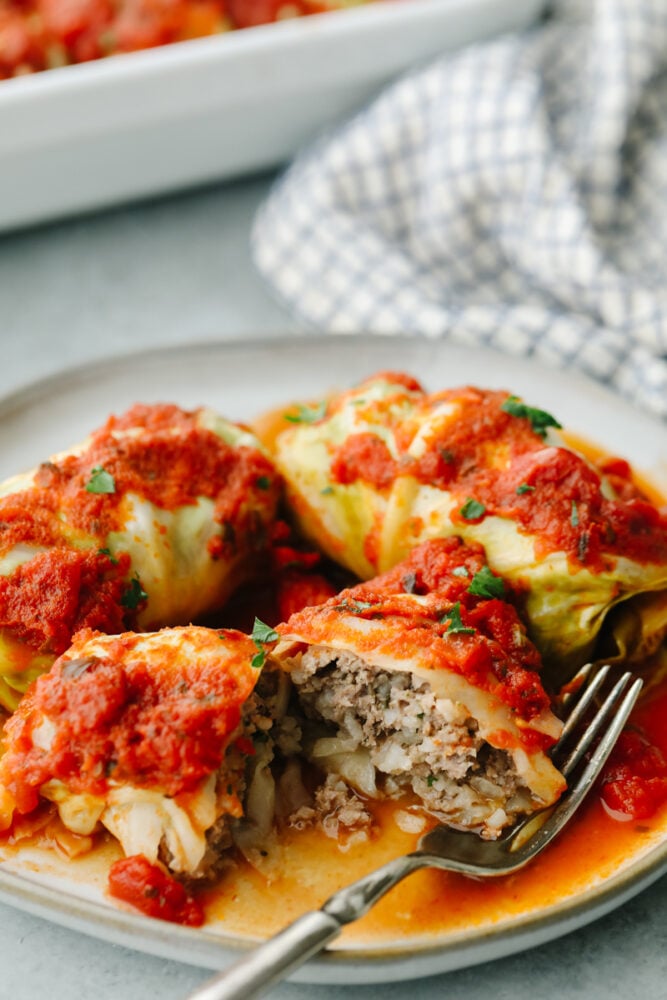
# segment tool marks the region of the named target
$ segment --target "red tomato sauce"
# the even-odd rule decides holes
[[[96,550],[78,551],[60,547],[40,553],[6,577],[0,576],[0,628],[10,629],[13,636],[26,642],[34,649],[60,655],[69,646],[73,633],[83,628],[90,628],[109,633],[121,632],[136,620],[136,608],[127,608],[122,603],[127,590],[126,576],[130,565],[129,557],[124,555],[113,561],[109,556]]]
[[[351,434],[337,450],[331,465],[331,476],[334,481],[346,485],[360,479],[381,490],[388,488],[393,482],[397,473],[397,467],[385,442],[372,433]]]
[[[623,731],[606,765],[601,787],[602,800],[612,814],[619,818],[629,820],[642,820],[653,816],[667,801],[667,692],[657,690],[638,706],[633,715],[633,723]]]
[[[109,532],[123,532],[132,509],[127,495],[139,497],[166,512],[197,503],[202,496],[214,501],[213,519],[223,526],[222,535],[213,537],[208,545],[211,558],[233,557],[239,549],[263,549],[268,541],[261,511],[274,508],[281,482],[271,462],[257,449],[245,446],[233,447],[197,423],[198,411],[188,412],[172,405],[136,406],[120,417],[111,417],[83,452],[41,465],[35,473],[33,486],[0,499],[0,555],[20,544],[47,549],[0,579],[0,626],[41,653],[62,654],[77,628],[91,627],[111,634],[136,626],[136,613],[145,607],[141,590],[128,598],[129,556],[119,553],[112,559],[106,549]],[[88,549],[79,547],[80,532]],[[96,492],[101,474],[103,492]]]
[[[416,399],[414,415],[398,423],[392,415],[385,418],[380,403],[376,406],[378,419],[392,428],[399,452],[395,459],[381,438],[371,433],[352,434],[334,452],[331,464],[331,478],[345,485],[360,479],[380,490],[387,490],[399,476],[410,476],[425,484],[451,493],[457,503],[451,518],[455,525],[478,522],[489,515],[513,520],[521,531],[534,537],[537,559],[556,551],[565,551],[573,565],[584,565],[594,572],[607,568],[610,556],[621,554],[642,563],[667,561],[667,518],[634,487],[629,466],[618,461],[608,466],[609,478],[621,496],[611,501],[602,495],[600,473],[579,455],[565,448],[548,446],[528,419],[503,411],[508,393],[467,388],[446,391]],[[434,431],[419,459],[407,454],[415,435],[437,406],[449,402],[456,406],[456,416],[434,423]],[[466,512],[466,502],[471,499],[478,505],[472,514]]]
[[[469,548],[455,539],[428,541],[416,548],[398,573],[394,570],[376,580],[345,590],[322,605],[302,610],[277,630],[284,636],[296,634],[305,641],[326,644],[327,637],[334,633],[341,637],[341,616],[352,614],[356,617],[386,623],[386,631],[362,635],[355,631],[350,634],[350,643],[362,653],[362,647],[370,655],[379,641],[385,654],[390,644],[393,657],[410,659],[423,655],[434,669],[452,670],[466,677],[473,685],[492,692],[523,720],[530,721],[551,706],[540,678],[541,659],[536,649],[528,639],[514,607],[503,600],[481,598],[469,592],[472,576],[459,577],[452,572],[456,567],[483,566],[480,546]],[[422,593],[429,592],[432,600],[423,605],[405,598],[405,580],[412,590],[413,577],[419,584]],[[542,734],[525,731],[521,739],[531,745],[550,745],[553,741]],[[446,616],[457,604],[461,628],[457,631]],[[427,583],[434,584],[433,590],[428,589]]]
[[[605,554],[622,554],[639,562],[658,562],[667,559],[667,519],[632,487],[629,478],[625,478],[625,498],[613,501],[602,496],[600,474],[581,457],[568,449],[547,446],[526,418],[516,417],[500,408],[507,398],[505,393],[466,389],[461,413],[431,445],[415,472],[417,479],[452,491],[462,504],[470,496],[485,506],[484,516],[495,515],[514,520],[525,533],[536,536],[536,556],[540,558],[552,551],[566,551],[572,562],[582,564],[595,571],[605,568]],[[458,392],[439,393],[437,399],[458,399]],[[464,523],[466,519],[460,511],[453,516],[454,523]],[[437,475],[432,479],[434,459],[439,462]],[[500,468],[493,464],[500,457]],[[629,477],[628,466],[622,470]]]
[[[256,650],[250,638],[224,629],[219,634],[228,651],[236,651],[239,670],[221,670],[217,656],[200,657],[184,666],[176,644],[162,648],[159,662],[133,656],[134,643],[142,638],[130,633],[113,638],[105,647],[105,657],[62,658],[34,684],[4,728],[11,742],[2,760],[2,782],[15,799],[19,812],[29,812],[39,804],[39,788],[47,781],[60,778],[73,793],[105,794],[109,780],[157,789],[170,796],[194,790],[200,781],[220,766],[229,737],[239,723],[241,706],[252,690],[255,674],[248,665]],[[55,732],[47,749],[34,744],[33,732],[45,717],[55,721]],[[94,636],[84,632],[75,641],[80,646]]]
[[[293,614],[308,606],[317,606],[336,595],[337,590],[326,577],[318,573],[305,573],[298,570],[284,572],[277,582],[277,593],[278,621],[285,621]]]
[[[342,5],[338,0],[114,0],[3,0],[0,10],[0,79],[22,75],[74,63],[81,63],[117,54],[147,49],[180,41],[212,35],[238,28],[245,28],[278,21],[287,17],[301,16],[334,10]]]
[[[195,927],[200,926],[204,923],[204,911],[200,903],[175,879],[163,871],[159,866],[152,864],[142,855],[134,855],[117,860],[110,868],[108,883],[109,894],[113,897],[127,903],[147,916]]]
[[[139,496],[163,510],[173,510],[206,497],[216,500],[214,519],[220,523],[234,520],[252,495],[277,490],[277,477],[271,462],[255,449],[244,446],[233,447],[205,428],[196,425],[197,412],[187,413],[171,406],[151,407],[134,407],[122,418],[111,418],[103,428],[94,434],[89,447],[81,454],[68,456],[57,462],[44,462],[35,473],[35,488],[12,494],[0,501],[0,551],[5,552],[16,544],[53,545],[60,541],[60,520],[53,515],[60,512],[71,527],[103,540],[109,532],[123,530],[122,500],[129,493]],[[112,479],[108,492],[91,492],[96,470],[100,470]],[[135,427],[145,429],[148,433],[118,438],[112,433]]]
[[[24,516],[6,517],[4,503],[0,500],[0,517],[6,526],[0,537],[3,549],[18,542],[32,542],[32,514],[37,525],[42,528],[45,512],[61,511],[72,527],[101,538],[123,528],[122,502],[127,493],[138,495],[162,510],[173,510],[206,497],[217,500],[214,519],[220,523],[234,520],[250,495],[256,495],[258,489],[272,490],[277,480],[272,464],[258,450],[244,446],[232,447],[212,432],[197,425],[197,412],[185,413],[172,406],[151,408],[157,413],[149,414],[146,407],[134,407],[122,418],[113,418],[92,437],[91,444],[82,454],[68,456],[56,463],[49,462],[41,465],[35,477],[36,490],[28,490],[8,498],[12,511],[19,506]],[[94,484],[95,470],[101,470],[113,479],[111,492],[95,493],[88,488]],[[118,437],[113,433],[135,427],[145,429],[148,433]]]

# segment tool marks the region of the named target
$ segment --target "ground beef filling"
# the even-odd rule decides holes
[[[277,750],[294,753],[300,734],[296,721],[285,716],[291,686],[283,672],[266,667],[255,689],[244,704],[238,729],[230,741],[216,777],[216,792],[218,801],[223,810],[206,834],[206,852],[196,870],[176,875],[187,881],[215,881],[224,869],[235,860],[229,850],[243,837],[244,828],[252,822],[265,836],[274,825],[273,778],[270,767]],[[172,860],[164,840],[160,849],[160,860],[170,869]],[[252,815],[248,815],[249,798],[255,785],[260,785],[252,797]],[[239,801],[236,809],[230,799],[233,794]]]
[[[375,827],[373,817],[366,807],[363,800],[339,777],[333,773],[327,775],[324,781],[315,791],[313,800],[295,810],[288,818],[288,825],[296,829],[303,829],[309,826],[316,826],[328,837],[336,841],[343,850],[348,849],[352,844],[368,840]]]
[[[461,706],[436,696],[427,683],[407,672],[375,669],[349,652],[314,646],[305,652],[291,674],[304,715],[314,723],[328,723],[326,735],[316,734],[308,746],[309,757],[326,772],[339,775],[364,796],[396,798],[415,796],[423,808],[450,825],[478,830],[483,836],[494,837],[510,823],[533,807],[530,793],[520,782],[508,753],[490,747],[478,734],[478,725]]]

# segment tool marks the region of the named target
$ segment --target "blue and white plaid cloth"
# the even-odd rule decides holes
[[[535,357],[546,363],[577,366],[663,416],[667,416],[667,0],[563,0],[551,21],[524,36],[510,36],[451,55],[401,80],[349,124],[300,157],[274,189],[257,218],[253,236],[254,256],[260,271],[297,316],[325,331],[413,332]]]

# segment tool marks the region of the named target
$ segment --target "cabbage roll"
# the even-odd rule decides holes
[[[127,633],[112,637],[84,629],[48,672],[34,683],[5,727],[5,752],[0,761],[0,828],[9,829],[15,815],[29,814],[46,801],[54,803],[65,830],[85,837],[104,827],[117,839],[127,856],[142,855],[154,864],[157,860],[179,877],[206,878],[216,873],[230,846],[257,771],[268,767],[273,751],[272,730],[286,703],[286,679],[279,673],[263,672],[257,644],[240,632],[189,626],[143,634]]]
[[[330,556],[365,580],[396,565],[421,541],[454,535],[483,544],[490,567],[523,594],[521,606],[530,634],[545,660],[551,685],[557,687],[591,656],[641,658],[656,648],[667,630],[667,517],[633,487],[628,475],[606,474],[560,440],[556,418],[505,392],[466,387],[427,394],[413,378],[383,373],[315,407],[304,407],[286,417],[293,424],[276,438],[276,457],[287,482],[289,500],[303,532]],[[613,610],[607,629],[601,627]]]
[[[280,492],[279,476],[254,435],[206,409],[186,412],[173,405],[136,406],[120,417],[113,417],[80,445],[55,456],[32,471],[0,484],[0,703],[11,712],[29,683],[66,650],[76,630],[87,626],[111,634],[130,629],[144,630],[187,623],[222,604],[234,589],[254,572],[259,553],[264,550]]]
[[[540,682],[540,656],[526,635],[514,607],[505,601],[504,582],[489,570],[480,546],[466,546],[455,538],[424,543],[388,575],[344,591],[322,605],[298,612],[277,629],[282,639],[272,653],[293,682],[304,716],[304,749],[311,761],[330,775],[335,773],[366,798],[399,798],[417,805],[450,825],[477,830],[486,837],[494,837],[521,816],[555,802],[566,786],[547,753],[563,729]]]

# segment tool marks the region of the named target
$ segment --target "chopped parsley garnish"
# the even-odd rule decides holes
[[[116,491],[115,481],[113,475],[108,472],[101,466],[95,466],[91,471],[89,479],[85,486],[86,491],[95,494],[114,494]]]
[[[579,515],[578,508],[576,500],[573,499],[571,502],[571,507],[570,522],[573,528],[579,526]]]
[[[122,606],[132,610],[136,609],[141,602],[148,599],[148,594],[144,591],[139,578],[136,574],[131,581],[128,587],[123,594],[120,600]]]
[[[99,548],[98,551],[98,555],[102,555],[107,556],[113,565],[118,565],[119,561],[112,553],[109,548]]]
[[[273,629],[255,617],[253,629],[251,636],[256,645],[261,644],[274,642],[279,639],[279,634]]]
[[[427,785],[429,788],[433,786],[437,779],[436,775],[430,774],[429,774],[426,779]]]
[[[252,667],[258,669],[263,668],[266,658],[265,644],[275,642],[280,638],[278,633],[273,629],[255,617],[253,629],[251,637],[258,651],[251,661]]]
[[[459,601],[454,604],[451,609],[442,616],[440,620],[440,624],[448,623],[447,634],[474,634],[476,629],[463,626],[461,618],[461,606]]]
[[[499,577],[494,575],[487,565],[474,575],[467,592],[481,597],[503,599],[505,593],[504,586],[504,581]]]
[[[320,494],[323,495],[330,495],[334,493],[334,488],[330,485],[320,490]]]
[[[486,506],[473,498],[468,498],[464,504],[460,509],[459,513],[464,520],[472,521],[480,518],[486,513]]]
[[[265,491],[270,489],[271,483],[271,479],[267,476],[260,476],[255,480],[255,484],[257,488]]]
[[[469,578],[470,574],[466,566],[461,565],[456,567],[452,569],[452,575],[457,576],[455,577]]]
[[[307,424],[314,423],[324,418],[327,408],[327,401],[323,400],[317,405],[311,406],[300,404],[297,406],[298,413],[288,413],[284,414],[284,419],[289,422],[294,423],[305,423]]]
[[[529,420],[533,430],[542,438],[546,437],[547,428],[552,427],[560,429],[562,426],[551,414],[541,409],[528,406],[515,396],[509,396],[502,405],[501,409],[513,416]]]
[[[526,483],[521,483],[516,489],[516,495],[523,495],[527,493],[531,492],[535,490],[535,486],[530,485]]]

